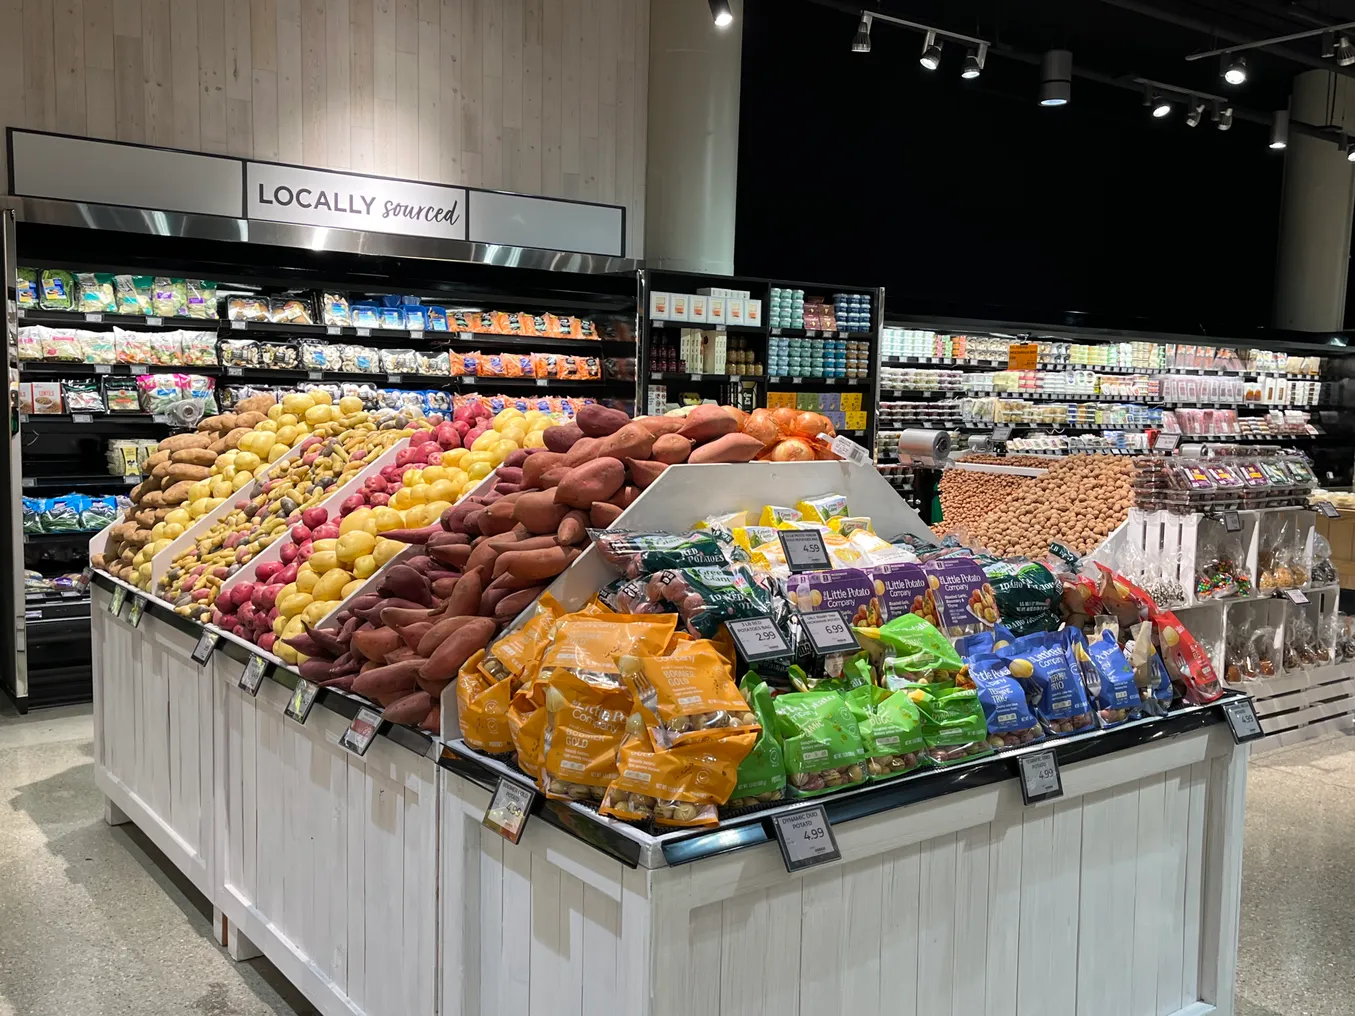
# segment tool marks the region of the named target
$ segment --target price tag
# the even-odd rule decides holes
[[[1038,352],[1038,343],[1010,343],[1008,357],[1008,368],[1014,370],[1037,370]]]
[[[1295,605],[1305,605],[1309,603],[1309,599],[1303,591],[1298,589],[1288,589],[1283,591],[1283,596]]]
[[[818,804],[773,816],[773,825],[787,870],[792,873],[808,867],[837,860],[841,857],[824,805]]]
[[[816,656],[826,656],[838,653],[855,652],[860,649],[846,616],[840,611],[826,611],[810,613],[800,613],[800,620]]]
[[[778,327],[779,328],[772,328],[769,333],[774,336],[778,336],[782,335],[782,329]]]
[[[398,373],[387,374],[387,381],[391,384],[399,384],[403,383],[403,375]]]
[[[21,477],[21,486],[26,487],[30,487],[35,486],[35,479],[32,477]]]
[[[996,442],[1005,442],[1010,438],[1013,431],[1013,425],[1009,424],[998,424],[993,427],[991,438]]]
[[[483,825],[514,844],[518,843],[536,798],[536,791],[501,776],[482,820]]]
[[[838,456],[859,466],[864,466],[872,463],[872,458],[867,449],[843,436],[837,435],[830,440],[830,450]],[[827,439],[827,435],[820,435],[822,439]]]
[[[127,485],[138,485],[142,480],[141,474],[129,474],[122,477],[123,483]]]
[[[145,320],[148,326],[159,326],[163,325],[163,319],[159,316],[147,316]]]
[[[822,534],[816,530],[779,530],[778,534],[790,572],[795,573],[809,571],[830,570],[832,566]]]
[[[81,413],[72,413],[72,422],[78,424],[87,424],[92,423],[93,418],[91,414]]]
[[[157,424],[164,424],[166,425],[170,423],[170,417],[166,414],[154,414],[152,417],[152,421]]]
[[[85,313],[84,317],[87,322],[100,323],[103,321],[103,313],[91,312],[89,313]]]
[[[769,616],[728,620],[726,626],[739,652],[748,664],[790,656],[793,651],[779,629]]]
[[[836,378],[824,378],[822,382],[826,385],[835,385],[837,380]]]
[[[791,377],[791,383],[795,385],[802,384],[804,378],[800,377]]]
[[[311,370],[307,372],[308,379],[313,380],[321,380],[323,377],[323,371]]]
[[[1339,509],[1328,501],[1316,501],[1312,506],[1318,510],[1322,515],[1328,518],[1338,518],[1340,515]]]
[[[728,380],[732,383],[737,383],[741,382],[741,375],[729,375]]]
[[[120,614],[126,597],[127,591],[126,587],[119,585],[113,590],[112,597],[107,609],[112,614],[116,616]]]
[[[1018,759],[1021,789],[1025,804],[1029,805],[1063,796],[1063,791],[1058,761],[1053,749],[1022,756]]]
[[[258,691],[266,672],[270,666],[269,662],[261,656],[252,655],[245,667],[238,684],[239,688],[247,691],[253,696],[257,695]]]
[[[1255,713],[1254,702],[1249,696],[1226,701],[1223,706],[1225,717],[1235,742],[1239,744],[1266,736]]]
[[[226,372],[227,376],[242,376],[243,370],[240,366],[226,366]]]
[[[371,333],[371,327],[359,327],[355,329],[357,337],[370,337]]]
[[[246,322],[244,320],[234,319],[230,321],[230,328],[233,330],[245,330],[246,326]]]
[[[1179,444],[1181,435],[1177,433],[1159,433],[1156,438],[1154,444],[1154,450],[1158,451],[1169,452],[1175,450]]]
[[[548,378],[538,378],[534,380],[537,387],[546,387],[548,384]]]
[[[208,663],[220,640],[220,634],[210,631],[204,631],[200,637],[191,654],[191,659],[200,666],[204,666]]]
[[[98,364],[94,366],[94,373],[97,375],[104,375],[112,373],[112,366],[105,364]]]
[[[424,329],[410,329],[410,338],[417,341],[424,339]]]
[[[693,373],[689,375],[692,382],[697,382],[702,381],[703,375],[699,373]]]
[[[662,381],[662,374],[655,372],[651,374],[651,380],[658,381]]]
[[[126,619],[129,624],[134,628],[138,627],[146,606],[146,600],[142,597],[134,595],[132,605],[128,611]]]
[[[319,692],[319,686],[299,677],[296,686],[284,710],[285,715],[304,725]]]
[[[1234,510],[1224,512],[1222,517],[1226,532],[1232,533],[1241,531],[1241,521],[1238,511]]]
[[[360,756],[364,755],[375,737],[381,721],[380,714],[370,708],[362,707],[359,711],[341,737],[339,743],[348,750]]]
[[[341,330],[340,326],[330,325],[326,327],[326,334],[332,336],[336,336],[341,334]]]

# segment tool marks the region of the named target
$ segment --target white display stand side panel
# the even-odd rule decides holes
[[[107,612],[112,593],[91,584],[91,612],[95,734],[95,783],[111,802],[133,821],[209,900],[216,902],[214,873],[213,734],[211,667],[201,669],[190,658],[197,639],[145,613],[138,628]]]
[[[229,921],[326,1015],[421,1016],[435,1012],[437,803],[434,762],[378,737],[361,758],[337,743],[349,720],[317,704],[304,726],[283,715],[290,692],[267,678],[254,698],[237,686],[244,665],[219,654],[216,668],[218,793],[223,804],[219,832],[222,886],[219,906]]]
[[[489,794],[475,784],[443,771],[441,1000],[443,1016],[678,1016],[695,1013],[729,1016],[901,1016],[1138,1016],[1231,1016],[1239,906],[1246,751],[1219,725],[1064,768],[1065,798],[1026,808],[1014,781],[945,796],[835,827],[843,860],[790,876],[774,842],[672,868],[631,870],[543,822],[529,822],[517,847],[479,826]]]

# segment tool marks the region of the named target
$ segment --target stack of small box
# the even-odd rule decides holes
[[[838,331],[859,332],[871,332],[872,315],[871,298],[869,294],[840,294],[834,294],[834,306]]]
[[[784,408],[822,413],[838,430],[863,431],[867,425],[867,414],[862,408],[862,393],[816,392],[768,392],[768,409]]]
[[[804,328],[804,291],[799,289],[785,289],[773,287],[770,293],[770,304],[768,320],[769,328]]]
[[[762,327],[762,311],[761,300],[751,298],[748,292],[719,288],[705,288],[694,295],[656,291],[651,291],[649,313],[651,320],[666,322],[684,322],[710,326],[727,325]]]

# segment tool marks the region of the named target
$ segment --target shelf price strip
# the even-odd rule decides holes
[[[824,805],[818,804],[775,815],[772,820],[774,831],[788,872],[793,873],[808,867],[839,860],[841,856]]]
[[[536,792],[501,775],[482,820],[484,826],[514,844],[518,843],[537,797]]]

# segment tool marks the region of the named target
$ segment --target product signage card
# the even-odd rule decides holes
[[[1235,510],[1231,510],[1223,512],[1223,521],[1226,532],[1232,533],[1241,531],[1241,522],[1239,512]]]
[[[1155,451],[1169,452],[1175,450],[1179,444],[1181,435],[1177,433],[1159,433],[1156,438],[1153,447]]]
[[[1244,697],[1230,700],[1224,703],[1224,714],[1235,742],[1239,744],[1264,737],[1251,697]]]
[[[359,756],[363,756],[376,736],[381,720],[380,714],[373,709],[362,707],[340,738],[341,745]]]
[[[860,445],[843,436],[839,435],[831,438],[830,450],[838,456],[859,466],[872,465],[872,457],[868,451]]]
[[[1296,605],[1305,605],[1309,603],[1309,599],[1303,591],[1298,589],[1288,589],[1283,591],[1283,596]]]
[[[1009,347],[1008,366],[1010,370],[1036,370],[1038,361],[1038,343],[1010,343]]]
[[[147,601],[142,597],[134,595],[132,604],[128,612],[126,620],[134,628],[138,627],[143,615]]]
[[[1315,501],[1312,506],[1316,508],[1321,514],[1328,518],[1338,518],[1341,512],[1331,503],[1327,501]]]
[[[1025,804],[1030,805],[1063,796],[1059,764],[1054,750],[1050,749],[1022,756],[1018,759],[1021,788]]]
[[[840,653],[856,653],[860,648],[846,617],[840,610],[800,614],[800,621],[816,655],[825,656]]]
[[[518,843],[537,795],[532,789],[501,776],[482,821],[483,825],[514,844]]]
[[[822,534],[817,530],[779,530],[777,534],[783,548],[789,569],[792,573],[827,570],[833,568]]]
[[[254,219],[313,226],[392,233],[456,240],[466,240],[466,191],[462,188],[263,163],[249,162],[246,167],[246,216]]]
[[[126,598],[127,591],[126,587],[119,585],[113,591],[111,600],[107,608],[109,612],[116,616],[120,614]]]
[[[252,696],[256,696],[266,673],[271,665],[265,658],[253,654],[242,672],[238,687],[246,691]]]
[[[994,442],[1004,442],[1011,438],[1013,430],[1013,425],[1007,423],[994,425],[991,436]]]
[[[217,632],[204,631],[191,654],[191,659],[200,666],[204,666],[208,663],[220,640],[220,636]]]
[[[784,636],[769,616],[756,617],[726,621],[726,627],[738,650],[748,664],[790,656],[792,651]]]
[[[285,715],[304,725],[319,692],[319,686],[299,677],[296,685],[284,711]]]
[[[837,860],[841,857],[824,805],[816,804],[773,816],[773,825],[788,873],[793,873],[808,867]]]

